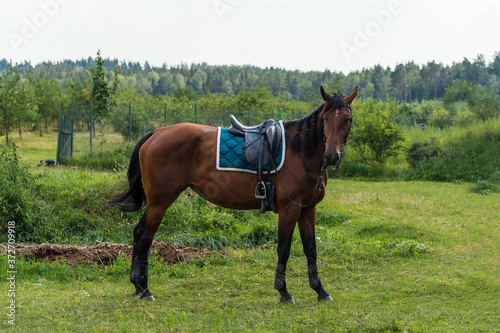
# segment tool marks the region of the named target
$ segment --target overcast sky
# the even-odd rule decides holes
[[[433,60],[446,64],[460,61],[465,57],[475,59],[478,54],[483,54],[487,62],[491,61],[495,52],[500,50],[500,0],[494,0],[251,0],[35,0],[0,0],[0,57],[16,62],[29,61],[33,64],[43,61],[75,60],[95,56],[99,48],[105,58],[114,58],[160,66],[165,63],[169,66],[205,62],[212,65],[255,65],[261,67],[278,67],[290,70],[326,70],[348,72],[380,64],[394,68],[395,64],[413,61],[421,65]]]

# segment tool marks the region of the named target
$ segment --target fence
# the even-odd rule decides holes
[[[246,125],[256,125],[263,122],[268,119],[283,120],[290,120],[302,117],[303,113],[292,110],[287,112],[282,109],[274,110],[270,112],[262,112],[250,109],[242,111],[228,110],[224,107],[217,110],[199,107],[196,103],[186,108],[170,107],[166,104],[151,106],[146,106],[134,105],[131,101],[127,105],[122,105],[113,107],[108,118],[104,123],[104,133],[109,133],[109,130],[120,133],[124,138],[130,141],[135,141],[149,132],[160,127],[171,125],[184,122],[202,124],[216,127],[217,126],[226,127],[230,125],[229,115],[234,115],[242,123]],[[63,108],[61,101],[61,115],[68,114],[72,115],[73,123],[77,132],[89,132],[90,150],[92,150],[93,140],[100,132],[102,123],[95,124],[95,119],[92,120],[90,106],[75,106],[72,104],[71,109]],[[61,122],[60,131],[63,127],[66,129],[65,125]]]

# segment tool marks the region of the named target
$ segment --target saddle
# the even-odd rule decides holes
[[[244,126],[232,115],[230,116],[231,124],[228,130],[231,134],[245,138],[244,152],[246,160],[252,165],[257,166],[257,171],[258,181],[255,190],[255,197],[262,202],[260,210],[261,214],[271,209],[275,213],[277,213],[277,208],[274,202],[275,187],[270,181],[270,176],[271,168],[268,167],[267,180],[263,180],[263,167],[272,164],[278,152],[282,142],[282,127],[272,119],[270,119],[259,125],[255,126]],[[277,168],[273,164],[272,167]]]

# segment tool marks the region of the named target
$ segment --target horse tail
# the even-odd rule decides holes
[[[108,204],[116,206],[122,211],[127,212],[133,212],[140,209],[146,201],[146,195],[144,191],[139,159],[139,152],[142,146],[153,134],[152,132],[146,135],[138,141],[132,153],[127,175],[129,186],[126,191],[114,197],[108,201]]]

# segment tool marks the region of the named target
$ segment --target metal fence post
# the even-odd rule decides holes
[[[73,153],[74,135],[74,101],[72,101],[71,104],[71,136],[70,157],[73,157]]]
[[[132,104],[130,100],[129,102],[129,134],[130,142],[132,142]]]
[[[93,144],[93,140],[92,136],[93,132],[93,117],[91,112],[90,117],[90,153],[92,153]],[[91,108],[92,110],[92,107]]]
[[[164,103],[164,126],[167,126],[167,103]]]
[[[198,107],[196,102],[195,104],[195,124],[199,123],[198,122]]]
[[[61,100],[60,105],[60,113],[58,131],[58,138],[56,156],[56,164],[59,164],[60,160],[60,156],[62,147],[61,139],[62,123],[62,113],[63,103]]]

